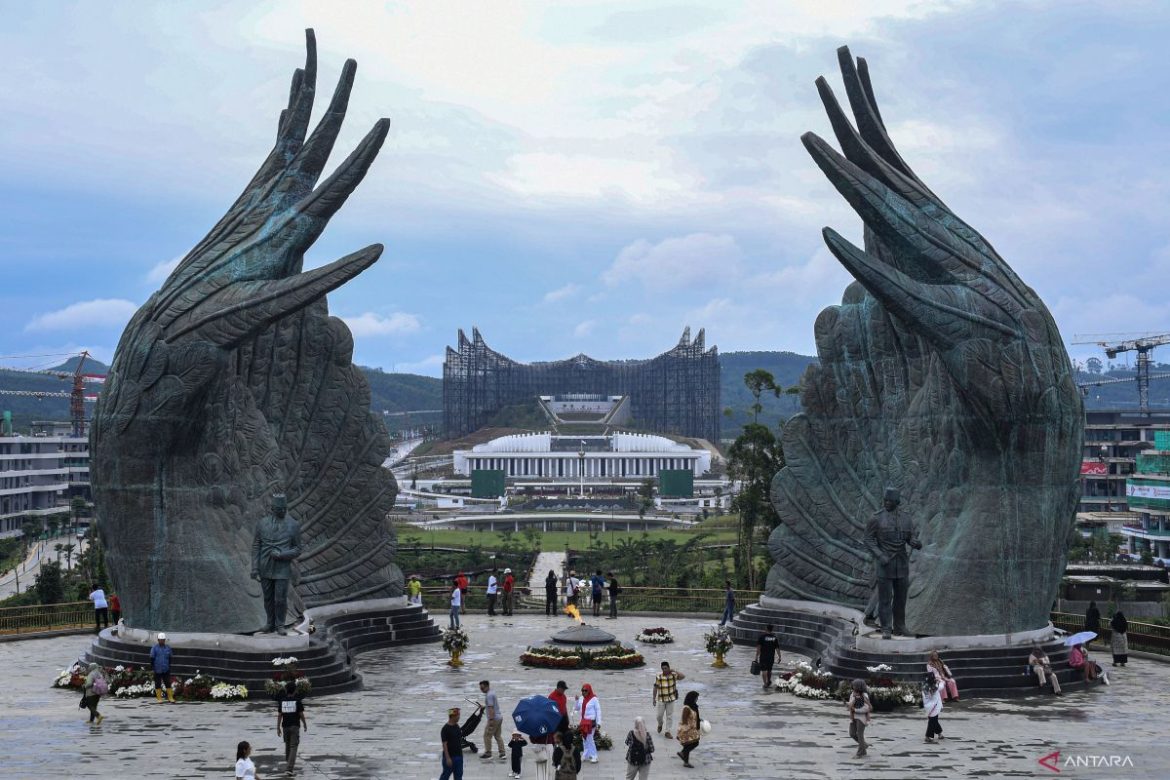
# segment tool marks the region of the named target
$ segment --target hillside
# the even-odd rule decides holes
[[[720,353],[722,406],[732,412],[730,417],[725,416],[722,423],[722,434],[725,439],[735,438],[751,418],[750,411],[753,399],[743,380],[744,375],[757,369],[763,369],[771,373],[778,384],[785,389],[798,385],[801,377],[809,364],[816,362],[816,358],[789,352],[761,351],[745,352]],[[779,399],[769,394],[761,398],[762,412],[758,421],[773,428],[781,421],[800,411],[799,395],[782,395]]]
[[[34,397],[0,394],[0,411],[12,411],[13,423],[15,432],[26,432],[33,421],[64,421],[69,419],[69,398],[48,398],[38,399]],[[0,390],[28,391],[58,393],[69,393],[72,388],[71,380],[58,378],[54,376],[0,369]],[[85,364],[84,373],[103,375],[107,373],[109,366],[90,357]],[[78,358],[74,357],[62,364],[51,368],[56,371],[71,372],[75,369]],[[89,394],[96,394],[102,386],[95,384],[89,386]],[[87,414],[92,413],[92,404],[87,404]]]
[[[1132,381],[1123,381],[1118,383],[1086,388],[1086,407],[1092,409],[1129,409],[1136,410],[1138,403],[1137,384]],[[1170,410],[1170,378],[1151,380],[1149,390],[1149,403],[1151,409]],[[1111,380],[1131,380],[1136,374],[1132,368],[1120,368],[1096,374],[1080,371],[1075,375],[1078,384]],[[1151,368],[1151,374],[1170,373],[1170,363],[1154,363]]]
[[[391,374],[376,368],[360,367],[366,375],[371,391],[371,409],[377,412],[394,412],[425,410],[438,410],[442,408],[442,384],[440,379],[410,374]],[[13,414],[15,431],[26,431],[33,420],[67,420],[69,416],[69,398],[38,398],[0,394],[0,411],[9,409]],[[0,390],[51,392],[70,392],[72,382],[51,376],[0,369]],[[110,369],[105,363],[91,359],[85,363],[84,372],[104,375]],[[65,363],[52,369],[70,372],[75,369],[77,358],[72,358]],[[414,418],[415,423],[429,421],[426,415]],[[393,429],[397,421],[388,417],[387,425]],[[91,393],[100,391],[100,385],[91,385]],[[87,404],[87,414],[92,413],[92,404]]]
[[[420,375],[387,373],[378,368],[359,366],[365,374],[371,390],[371,409],[380,412],[386,411],[393,412],[442,409],[442,379]]]

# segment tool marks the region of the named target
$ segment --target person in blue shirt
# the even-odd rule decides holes
[[[600,569],[598,569],[595,574],[590,578],[593,609],[593,615],[599,618],[601,611],[602,600],[605,581]]]
[[[157,637],[157,644],[151,648],[150,657],[154,676],[155,696],[158,701],[163,701],[165,683],[165,696],[171,703],[175,701],[172,687],[170,670],[171,668],[172,648],[166,644],[167,639],[165,633],[160,632]]]

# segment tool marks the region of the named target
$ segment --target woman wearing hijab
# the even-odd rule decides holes
[[[100,666],[96,663],[89,663],[83,689],[83,705],[89,709],[89,722],[99,725],[105,717],[98,713],[98,704],[102,694],[106,689],[106,682]],[[97,692],[94,688],[100,688],[102,692]],[[99,678],[102,682],[98,683]]]
[[[580,723],[579,728],[583,738],[583,757],[592,763],[598,763],[598,755],[594,736],[600,726],[601,716],[600,703],[591,686],[587,683],[582,685],[581,697],[577,699],[577,708],[580,713]]]
[[[677,739],[682,745],[682,749],[677,754],[683,761],[683,766],[687,768],[694,768],[689,761],[689,755],[698,746],[700,739],[700,723],[699,708],[697,702],[699,695],[697,691],[690,691],[685,695],[680,724],[677,730]]]
[[[934,676],[937,681],[944,683],[945,699],[955,701],[959,701],[959,694],[956,682],[946,664],[941,661],[938,651],[931,651],[928,657],[927,668]]]
[[[633,728],[627,735],[625,742],[627,746],[626,760],[627,764],[626,775],[626,780],[647,780],[654,747],[642,717],[636,717]]]
[[[1091,601],[1086,612],[1084,624],[1085,630],[1099,633],[1100,629],[1100,612],[1095,601]],[[1092,638],[1085,643],[1086,647],[1091,646]]]
[[[1052,670],[1050,659],[1038,643],[1033,643],[1031,653],[1028,660],[1028,664],[1036,676],[1041,687],[1050,681],[1052,686],[1053,694],[1061,695],[1060,685],[1056,673]]]
[[[1113,666],[1125,666],[1128,659],[1128,641],[1127,636],[1128,622],[1120,608],[1115,611],[1111,621],[1111,647],[1113,659]]]

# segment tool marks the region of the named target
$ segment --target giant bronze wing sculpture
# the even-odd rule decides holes
[[[838,52],[854,127],[823,77],[816,83],[843,155],[811,132],[801,139],[819,167],[864,221],[864,251],[826,227],[823,238],[834,255],[857,280],[845,290],[841,305],[822,311],[814,330],[820,363],[809,368],[802,382],[803,412],[782,430],[787,466],[773,479],[771,497],[782,522],[768,540],[775,563],[768,577],[768,595],[863,607],[869,598],[873,568],[861,543],[868,518],[879,507],[884,485],[900,487],[904,506],[921,529],[925,550],[914,554],[907,623],[917,633],[940,635],[1001,633],[1044,626],[1060,578],[1074,518],[1083,424],[1082,403],[1058,329],[1044,304],[979,233],[960,219],[917,177],[895,149],[877,107],[866,64],[843,48]]]
[[[135,314],[121,338],[92,426],[93,491],[109,567],[129,624],[157,629],[246,633],[265,625],[259,586],[250,580],[250,546],[256,520],[267,513],[270,493],[281,489],[289,495],[289,512],[301,522],[303,547],[293,602],[300,607],[401,594],[402,574],[394,564],[395,538],[385,519],[397,493],[394,478],[380,465],[391,446],[382,422],[370,413],[368,384],[351,361],[352,337],[343,322],[328,315],[325,295],[374,264],[383,248],[375,244],[313,271],[302,272],[303,256],[366,174],[387,135],[388,119],[379,120],[346,160],[318,186],[345,114],[356,70],[355,61],[347,60],[329,106],[312,133],[307,134],[316,88],[316,46],[309,30],[306,66],[294,73],[287,109],[281,112],[275,146],[247,187],[212,231],[187,254],[162,286]]]

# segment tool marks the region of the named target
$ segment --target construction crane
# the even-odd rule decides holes
[[[1161,345],[1170,344],[1170,333],[1155,335],[1150,335],[1123,341],[1086,341],[1072,342],[1076,344],[1094,344],[1103,348],[1107,357],[1113,359],[1123,352],[1137,351],[1136,374],[1133,380],[1126,379],[1108,380],[1081,384],[1081,388],[1124,381],[1136,381],[1139,395],[1139,411],[1143,414],[1149,413],[1149,385],[1152,378],[1166,378],[1169,374],[1159,374],[1152,377],[1150,373],[1151,360],[1150,355],[1154,348]]]
[[[96,395],[85,395],[86,383],[97,382],[104,382],[105,376],[83,373],[85,362],[90,356],[87,350],[76,355],[79,359],[75,368],[72,372],[50,369],[36,369],[4,368],[4,370],[53,376],[72,381],[72,389],[68,392],[39,391],[35,390],[14,390],[0,389],[0,395],[8,395],[41,398],[70,398],[70,414],[73,435],[79,437],[86,436],[86,426],[85,403],[97,401]]]

